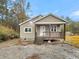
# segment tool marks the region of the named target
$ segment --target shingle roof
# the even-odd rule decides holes
[[[38,16],[32,18],[21,23],[18,25],[21,25],[29,21],[34,22],[38,21],[42,19],[51,15],[52,16],[58,19],[59,19],[64,22],[68,22],[67,21],[57,16],[52,14],[48,14],[47,16],[38,15]]]
[[[43,17],[42,15],[37,15],[39,16],[36,16],[23,22],[18,25],[21,25],[25,23],[30,21],[34,21],[39,19]]]

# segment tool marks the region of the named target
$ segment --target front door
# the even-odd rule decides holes
[[[45,26],[40,26],[40,36],[44,36],[45,35],[44,31],[45,33]]]

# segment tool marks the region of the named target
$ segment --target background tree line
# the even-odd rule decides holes
[[[5,25],[11,28],[12,28],[17,31],[19,26],[18,25],[19,23],[24,21],[28,19],[29,17],[27,14],[26,8],[27,9],[29,9],[30,5],[28,1],[26,6],[26,2],[25,4],[26,0],[0,0],[0,21],[2,25]]]
[[[73,21],[71,18],[67,17],[65,18],[64,18],[67,22],[66,27],[66,31],[68,31],[74,34],[75,35],[79,35],[79,21]]]
[[[29,17],[27,13],[27,9],[28,11],[30,7],[30,3],[28,1],[26,4],[26,0],[0,0],[0,40],[6,40],[15,36],[15,37],[19,37],[19,23],[24,21],[28,19]]]

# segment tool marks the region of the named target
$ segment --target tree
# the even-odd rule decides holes
[[[25,10],[25,8],[24,8],[24,4],[25,3],[24,0],[18,0],[18,2],[14,2],[13,8],[11,8],[10,12],[9,12],[9,18],[10,19],[9,22],[11,22],[11,24],[8,23],[9,25],[12,25],[10,27],[12,26],[13,29],[15,29],[16,31],[19,31],[19,23],[22,22],[28,19],[29,17],[25,13],[28,12]],[[27,7],[27,6],[26,6]],[[28,6],[29,7],[29,6]],[[28,9],[28,8],[27,8]]]
[[[73,32],[74,34],[78,34],[79,36],[79,22],[76,22],[72,25],[74,25],[73,28]]]
[[[27,6],[25,5],[25,1],[27,0],[14,0],[16,1],[8,0],[0,0],[0,11],[1,19],[3,19],[1,23],[3,24],[1,25],[4,25],[17,31],[19,31],[19,23],[24,21],[28,19],[29,18],[26,14],[27,11],[26,12],[25,7],[27,7],[27,9],[29,8],[29,4],[31,3],[27,4]]]
[[[68,31],[72,32],[72,27],[73,23],[72,25],[73,21],[68,17],[65,18],[65,19],[67,22],[66,27],[66,31]]]
[[[4,18],[4,16],[6,16],[7,7],[6,6],[7,2],[6,4],[7,0],[0,0],[0,14],[2,21]]]
[[[26,16],[26,12],[28,11],[25,11],[25,5],[24,7],[25,3],[25,0],[19,0],[19,1],[16,5],[16,2],[13,9],[13,11],[16,15],[19,21],[22,22],[28,19],[29,18],[27,14]],[[26,7],[29,8],[29,6]]]
[[[66,17],[65,20],[67,20],[68,23],[67,23],[66,27],[66,31],[69,31],[73,33],[74,34],[79,34],[79,22],[72,21],[72,19],[68,17]]]

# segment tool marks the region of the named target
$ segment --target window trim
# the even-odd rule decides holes
[[[32,33],[32,27],[25,27],[24,29],[24,33]],[[25,29],[27,28],[31,28],[31,32],[26,32]]]
[[[58,32],[58,30],[57,25],[52,25],[50,28],[51,33],[52,32]],[[52,31],[52,30],[53,30],[54,31]],[[57,31],[55,31],[55,30],[56,30]]]

